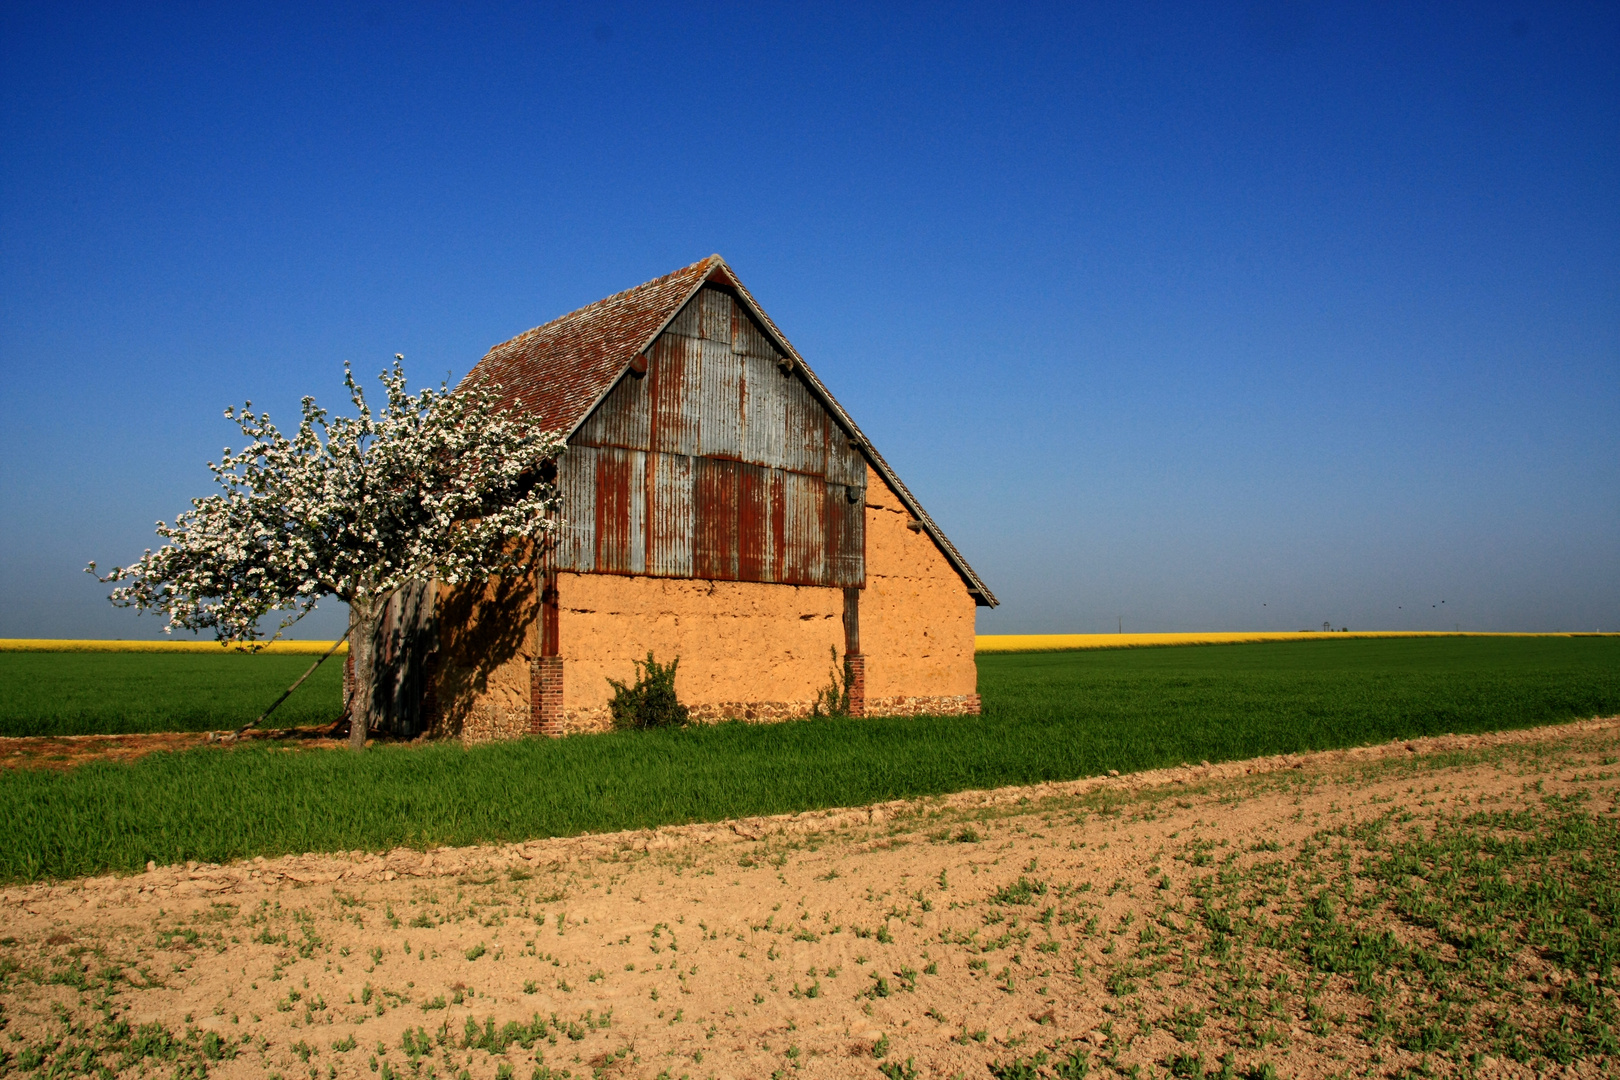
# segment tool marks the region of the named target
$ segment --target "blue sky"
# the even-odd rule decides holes
[[[458,379],[495,341],[716,251],[723,254],[1004,601],[979,621],[986,632],[1240,629],[1620,629],[1620,8],[1612,4],[883,6],[97,5],[7,4],[0,19],[0,636],[152,637],[159,620],[112,609],[82,565],[129,561],[210,481],[203,464],[236,438],[220,411],[248,397],[290,425],[302,393],[340,406],[342,361],[376,372],[398,351],[418,380]],[[296,636],[332,636],[344,618],[333,601]]]

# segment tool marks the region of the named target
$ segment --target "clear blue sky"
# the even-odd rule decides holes
[[[203,465],[236,436],[220,410],[247,397],[290,425],[300,394],[341,405],[340,363],[377,372],[397,350],[418,379],[459,378],[493,342],[716,251],[725,256],[1003,600],[985,632],[1305,628],[1327,621],[1357,629],[1620,630],[1620,7],[1610,3],[850,6],[218,5],[9,4],[0,26],[0,636],[153,636],[159,620],[113,609],[81,566],[129,561],[209,482]],[[297,634],[331,636],[343,618],[334,601]]]

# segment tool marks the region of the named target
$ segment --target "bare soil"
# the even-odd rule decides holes
[[[186,750],[208,745],[224,747],[239,741],[234,732],[160,732],[138,734],[0,737],[0,768],[35,768],[68,769],[96,761],[130,761],[153,752]],[[346,726],[323,725],[317,727],[255,730],[245,733],[240,739],[295,742],[312,747],[338,748],[345,746]]]
[[[1567,1065],[1476,1054],[1469,1064],[1362,1037],[1353,1020],[1370,1007],[1343,976],[1322,977],[1311,1016],[1273,1002],[1268,1039],[1220,1009],[1220,988],[1199,976],[1193,938],[1167,944],[1160,969],[1127,990],[1115,976],[1152,910],[1195,910],[1194,889],[1212,873],[1187,851],[1232,852],[1234,868],[1265,850],[1287,860],[1337,827],[1401,810],[1419,820],[1465,807],[1531,808],[1556,795],[1610,802],[1620,793],[1620,771],[1596,771],[1620,752],[1620,719],[1521,732],[1430,740],[781,817],[474,848],[300,856],[7,889],[0,897],[0,1009],[11,1063],[30,1046],[65,1054],[109,1016],[132,1026],[160,1024],[194,1060],[212,1076],[733,1077],[986,1077],[1044,1053],[1043,1077],[1064,1061],[1086,1061],[1092,1075],[1167,1076],[1196,1049],[1206,1067],[1291,1077],[1391,1075],[1425,1067],[1440,1075],[1611,1076],[1615,1060],[1586,1058]],[[173,1066],[125,1054],[126,1075]]]

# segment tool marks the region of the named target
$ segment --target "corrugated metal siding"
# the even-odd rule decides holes
[[[864,489],[830,482],[826,486],[826,548],[828,560],[827,574],[829,584],[841,586],[858,586],[864,584]]]
[[[785,381],[784,405],[785,415],[785,438],[783,467],[793,471],[825,476],[826,470],[825,450],[826,428],[830,419],[804,382],[796,378],[790,378]]]
[[[829,482],[865,488],[866,463],[851,439],[834,424],[829,421],[826,457],[826,475]]]
[[[781,573],[776,532],[772,528],[777,519],[772,515],[773,497],[780,502],[780,484],[774,482],[778,472],[756,465],[738,464],[737,580],[771,582],[780,580]]]
[[[736,313],[734,299],[727,293],[715,288],[704,288],[692,301],[700,306],[699,336],[711,341],[722,343],[729,348],[734,338],[733,320]]]
[[[623,380],[582,424],[577,439],[580,444],[598,446],[613,446],[643,450],[650,449],[651,410],[649,406],[652,380],[646,377],[630,377]]]
[[[646,503],[645,467],[646,455],[642,452],[618,448],[604,448],[597,451],[595,512],[596,570],[636,574],[645,573],[645,533],[644,514]]]
[[[784,473],[785,542],[783,581],[796,584],[831,584],[826,579],[825,481],[822,477],[800,473]]]
[[[652,383],[650,417],[652,450],[695,456],[701,452],[700,429],[702,391],[702,340],[665,333],[655,344],[647,377]],[[623,385],[622,381],[608,397],[614,397]]]
[[[739,459],[742,452],[741,428],[743,424],[742,389],[741,382],[742,368],[741,359],[732,352],[729,342],[717,342],[705,339],[701,343],[701,360],[702,370],[700,414],[701,452],[704,457]]]
[[[780,467],[785,461],[785,384],[793,378],[777,368],[775,359],[746,355],[743,359],[743,460],[760,465]]]
[[[737,462],[700,457],[695,464],[696,484],[696,513],[693,576],[705,579],[734,580],[738,579],[738,489]]]
[[[649,455],[651,481],[647,490],[648,510],[647,573],[654,576],[693,577],[694,495],[694,457],[654,453]]]
[[[596,569],[595,549],[596,497],[596,459],[598,451],[593,447],[571,443],[560,458],[558,482],[562,498],[562,527],[559,533],[557,556],[559,567],[586,572]]]
[[[574,434],[560,472],[566,521],[557,551],[559,570],[844,586],[864,585],[864,459],[798,375],[780,369],[781,355],[750,316],[723,289],[705,288],[679,313],[651,350],[645,377],[625,376]]]

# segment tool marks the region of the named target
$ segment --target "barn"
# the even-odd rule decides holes
[[[634,680],[634,662],[652,652],[662,663],[679,657],[677,693],[698,719],[774,720],[805,716],[847,657],[852,715],[976,714],[975,607],[995,605],[995,597],[718,254],[547,323],[492,348],[468,376],[469,383],[498,384],[509,406],[568,436],[556,473],[563,504],[561,528],[536,581],[494,581],[480,591],[440,589],[432,601],[436,646],[425,726],[469,741],[596,730],[610,726],[611,679]]]

